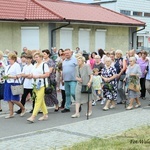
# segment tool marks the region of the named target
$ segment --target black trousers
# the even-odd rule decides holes
[[[62,98],[62,100],[61,107],[65,108],[63,107],[65,107],[66,97],[65,90],[61,90]]]
[[[25,89],[24,87],[24,94],[22,95],[21,102],[23,106],[25,105],[26,101],[26,99],[29,93],[32,97],[32,89]],[[35,102],[33,100],[33,106],[32,106],[34,109],[34,104]]]
[[[140,78],[141,91],[140,89],[141,94],[140,97],[145,97],[146,95],[146,89],[145,85],[146,79],[144,78]]]

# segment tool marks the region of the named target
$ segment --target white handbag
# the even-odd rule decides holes
[[[19,80],[18,80],[19,85],[15,85],[15,82],[14,82],[14,85],[11,85],[11,90],[13,95],[20,95],[24,93],[24,87],[23,87],[23,83],[19,83]],[[16,81],[16,80],[15,80]]]

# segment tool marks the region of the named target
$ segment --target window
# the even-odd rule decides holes
[[[79,46],[81,50],[86,50],[84,51],[89,52],[90,50],[90,46],[89,48],[90,44],[90,29],[80,29],[79,32]]]
[[[73,28],[62,28],[60,31],[60,48],[64,49],[68,48],[72,49],[72,32]]]
[[[120,13],[126,15],[131,15],[131,11],[125,10],[120,10]]]
[[[39,27],[21,27],[21,44],[22,48],[25,47],[26,47],[31,50],[39,50]]]
[[[150,17],[150,13],[144,13],[144,17]]]
[[[137,44],[138,48],[144,46],[144,36],[137,36]]]
[[[95,33],[95,48],[96,52],[99,48],[105,49],[105,44],[106,34],[106,30],[102,29],[97,29]]]
[[[142,12],[139,12],[133,11],[133,16],[142,16]]]

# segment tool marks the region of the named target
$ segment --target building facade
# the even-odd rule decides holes
[[[64,49],[69,48],[73,50],[77,47],[88,52],[96,51],[100,48],[107,50],[113,49],[122,49],[124,52],[131,48],[132,40],[135,45],[136,34],[131,33],[135,32],[137,27],[144,27],[145,23],[141,21],[133,19],[119,13],[114,12],[98,5],[66,2],[59,0],[16,0],[6,1],[0,0],[0,1],[4,5],[0,5],[0,39],[1,41],[0,46],[0,50],[6,50],[4,49],[15,50],[19,52],[17,53],[21,53],[23,47],[27,47],[29,50],[34,50],[51,49],[51,47],[63,48]]]
[[[146,27],[145,28],[139,27],[141,28],[137,28],[137,36],[136,49],[138,50],[143,49],[150,50],[150,0],[116,0],[101,0],[100,4],[101,6],[112,10],[123,14],[128,16],[142,21],[146,23]]]

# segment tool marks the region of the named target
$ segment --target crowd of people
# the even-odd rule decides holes
[[[86,116],[92,116],[92,105],[95,106],[98,100],[104,105],[103,110],[105,111],[116,108],[116,104],[123,104],[128,102],[126,110],[132,110],[130,109],[141,107],[139,97],[144,100],[146,99],[146,90],[150,95],[150,69],[148,53],[143,50],[138,53],[136,53],[134,49],[127,51],[124,56],[122,50],[112,50],[106,53],[103,49],[99,49],[98,52],[93,52],[89,54],[77,47],[75,52],[69,49],[59,49],[58,52],[56,47],[51,51],[47,49],[41,51],[37,50],[31,51],[24,47],[20,57],[16,56],[19,54],[15,51],[9,51],[7,50],[5,54],[0,50],[0,99],[8,102],[9,114],[5,117],[6,119],[13,118],[15,113],[20,114],[21,118],[26,113],[25,104],[28,98],[33,100],[32,110],[29,112],[33,114],[26,120],[33,123],[39,111],[43,112],[43,116],[38,119],[40,121],[48,119],[48,112],[47,107],[54,107],[56,112],[60,109],[62,113],[70,112],[70,108],[72,103],[71,98],[75,99],[75,113],[70,117],[75,118],[80,117],[82,103],[88,103],[88,109]],[[14,95],[12,91],[12,86],[23,84],[23,94]],[[62,96],[61,104],[57,97],[57,92],[60,91]],[[45,93],[45,88],[50,86],[52,90],[51,93]],[[14,104],[18,105],[21,108],[14,113]],[[0,111],[2,111],[1,101],[0,102]],[[86,87],[86,91],[83,92],[83,87]]]

